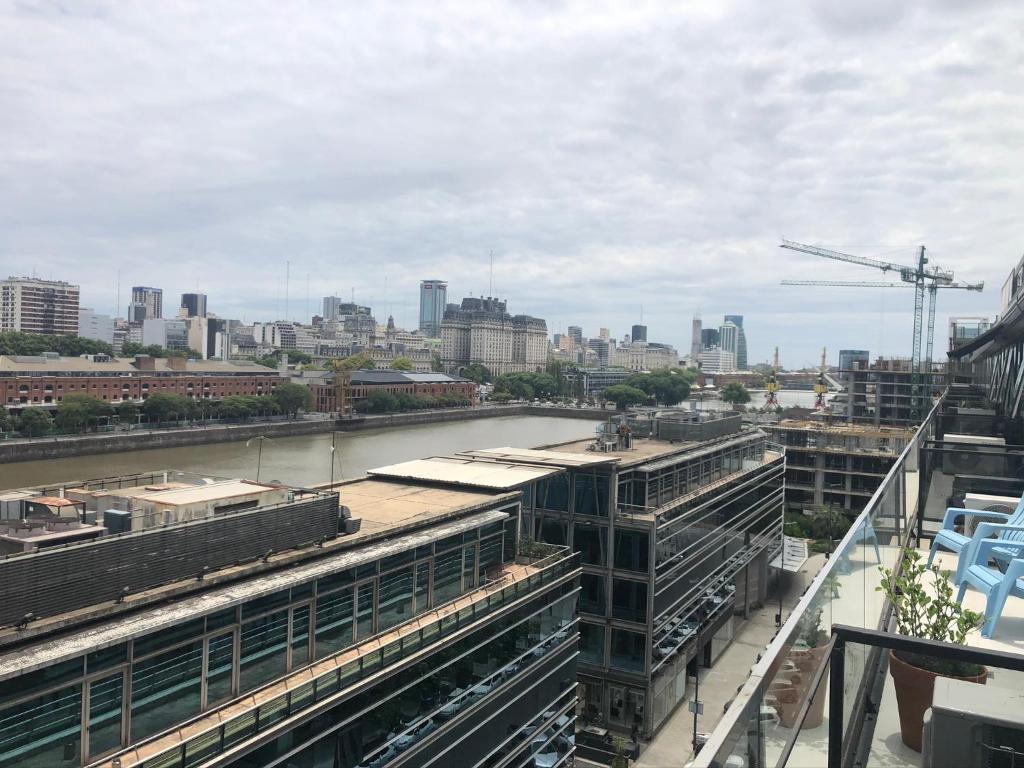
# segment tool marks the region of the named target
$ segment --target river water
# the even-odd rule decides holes
[[[408,460],[472,449],[507,446],[526,447],[587,437],[594,435],[596,422],[591,420],[533,416],[515,416],[336,434],[335,480],[361,476],[367,469]],[[174,469],[231,477],[255,477],[257,468],[257,442],[247,449],[244,441],[87,456],[0,465],[0,489],[6,489],[164,469]],[[260,478],[298,485],[328,482],[331,476],[331,434],[316,434],[266,440],[263,445]]]

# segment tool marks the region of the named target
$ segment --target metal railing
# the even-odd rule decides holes
[[[809,682],[820,678],[828,641],[828,626],[842,624],[869,630],[881,630],[883,607],[874,597],[874,582],[879,578],[878,565],[893,566],[913,531],[919,506],[918,460],[920,448],[933,436],[941,401],[937,402],[815,578],[756,665],[693,764],[697,768],[725,765],[729,758],[738,755],[744,764],[785,766],[815,696]],[[849,660],[846,670],[847,684],[836,688],[849,691],[862,691],[869,660],[863,656]],[[754,763],[747,759],[754,748],[758,753]]]

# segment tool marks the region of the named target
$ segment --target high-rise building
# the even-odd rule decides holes
[[[545,320],[525,315],[509,315],[505,302],[493,297],[482,298],[464,298],[460,306],[452,305],[446,310],[442,324],[442,362],[448,368],[454,370],[476,363],[482,364],[495,374],[543,370],[547,360],[547,328]]]
[[[147,319],[161,319],[159,318],[148,318],[147,308],[144,304],[136,302],[132,302],[128,305],[127,314],[127,318],[128,322],[134,325],[140,325]]]
[[[719,345],[722,350],[732,353],[734,360],[738,354],[739,329],[735,324],[730,321],[725,321],[719,328]]]
[[[582,346],[583,338],[582,328],[578,326],[568,326],[567,330],[567,334],[577,346]]]
[[[702,366],[702,371],[709,373],[730,373],[736,370],[735,354],[731,351],[716,346],[706,348],[701,352]]]
[[[205,317],[207,313],[207,295],[199,293],[184,293],[181,297],[181,308],[184,312],[184,317]]]
[[[0,283],[0,331],[16,331],[35,334],[62,335],[76,335],[79,330],[79,286],[61,281],[53,281],[24,277],[12,277]]]
[[[441,338],[441,326],[447,306],[447,283],[440,280],[421,280],[420,285],[420,302],[419,329],[422,334],[430,338]]]
[[[339,308],[343,301],[339,296],[327,296],[323,298],[323,316],[324,320],[328,321],[337,320],[339,313]]]
[[[88,308],[80,308],[79,313],[79,326],[78,335],[83,338],[91,339],[114,345],[114,318],[108,315],[99,314]]]
[[[631,327],[631,338],[632,342],[647,342],[647,325],[636,324]]]
[[[142,304],[146,309],[145,318],[162,318],[162,289],[142,286],[137,286],[132,288],[132,295],[131,299],[132,303]]]
[[[599,338],[605,341],[610,341],[610,332],[608,328],[599,328]]]
[[[742,315],[725,315],[724,320],[728,323],[730,322],[737,327],[737,336],[735,352],[736,356],[736,365],[739,370],[748,370],[747,341],[745,334]]]
[[[702,320],[700,314],[698,313],[693,316],[692,323],[690,357],[690,365],[694,367],[699,366],[701,359],[701,352],[703,348],[702,340],[703,336]]]

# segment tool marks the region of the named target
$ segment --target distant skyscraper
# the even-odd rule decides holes
[[[181,297],[181,307],[185,312],[185,317],[205,317],[207,314],[207,295],[199,293],[184,293]]]
[[[647,325],[638,324],[631,327],[631,340],[634,342],[647,342]]]
[[[577,345],[582,345],[582,341],[583,337],[582,332],[582,328],[578,326],[568,326],[567,330],[567,334],[573,341]]]
[[[148,313],[147,308],[144,304],[137,302],[133,302],[129,304],[127,311],[127,318],[130,324],[142,324],[147,318]],[[149,318],[152,319],[160,319],[158,318]]]
[[[323,319],[329,321],[335,320],[338,318],[340,306],[343,302],[341,298],[337,296],[327,296],[323,298]]]
[[[719,345],[722,350],[732,354],[734,365],[738,349],[739,329],[735,324],[730,321],[725,321],[719,328]]]
[[[702,340],[702,320],[699,313],[693,316],[692,325],[690,355],[690,364],[695,367],[700,363],[701,351],[703,347]]]
[[[441,323],[444,318],[447,301],[447,282],[439,280],[423,280],[420,284],[420,304],[419,331],[429,338],[441,338]]]
[[[605,341],[610,341],[610,332],[608,328],[599,328],[599,338]]]
[[[142,304],[146,309],[145,318],[162,318],[162,289],[142,286],[137,286],[132,288],[132,303]]]
[[[79,328],[78,335],[83,338],[98,340],[112,345],[114,340],[114,318],[108,315],[98,314],[91,309],[81,308],[79,312]]]
[[[725,322],[730,322],[737,327],[738,331],[735,353],[736,357],[736,367],[740,370],[747,370],[748,361],[747,358],[747,341],[743,325],[743,315],[724,315]]]
[[[716,328],[703,328],[701,332],[701,341],[703,350],[719,346],[720,339],[719,336],[719,330]]]
[[[79,330],[79,286],[60,281],[51,281],[32,278],[13,277],[0,282],[0,331],[16,331],[35,334],[77,334]]]

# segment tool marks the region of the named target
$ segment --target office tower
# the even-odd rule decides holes
[[[735,352],[736,358],[736,365],[738,370],[748,370],[747,341],[745,334],[742,315],[725,315],[724,320],[728,323],[730,322],[737,327],[737,336]]]
[[[610,341],[610,332],[608,328],[599,328],[599,338],[605,341]]]
[[[147,318],[147,307],[141,303],[133,302],[128,305],[127,314],[127,319],[130,324],[136,325],[140,325],[147,319],[161,319],[159,318]]]
[[[631,327],[631,338],[632,342],[647,342],[647,325],[636,324]]]
[[[581,346],[583,342],[583,337],[582,328],[578,326],[568,326],[567,330],[567,334],[577,346]]]
[[[701,332],[701,342],[703,350],[719,346],[720,340],[719,332],[717,328],[703,328]]]
[[[92,339],[113,345],[114,339],[114,318],[108,315],[99,314],[88,308],[80,308],[79,313],[79,326],[78,335],[83,338]]]
[[[734,323],[726,320],[719,328],[719,345],[721,349],[732,354],[734,359],[737,357],[738,351],[739,329]]]
[[[702,340],[703,337],[702,320],[699,313],[693,316],[692,323],[690,355],[690,365],[694,367],[699,366],[701,358],[701,351],[703,347]]]
[[[726,350],[717,346],[712,346],[701,351],[702,371],[709,373],[729,373],[736,371],[736,364],[735,355],[732,351]]]
[[[339,314],[339,309],[344,300],[337,296],[327,296],[323,298],[323,317],[325,321],[332,321],[337,319]]]
[[[181,308],[184,312],[185,317],[205,317],[207,313],[207,295],[199,293],[184,293],[181,297]]]
[[[440,280],[422,280],[420,284],[419,309],[419,329],[422,334],[430,338],[441,338],[441,324],[444,318],[447,302],[447,283]]]
[[[60,335],[76,335],[79,330],[79,286],[61,281],[51,281],[25,277],[12,277],[0,283],[0,331],[16,331],[35,334]]]
[[[132,303],[142,304],[146,308],[145,318],[162,318],[162,289],[142,286],[137,286],[132,288],[132,295],[131,299]]]

